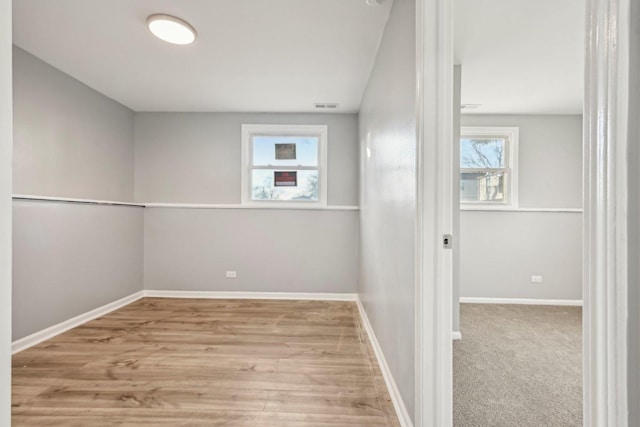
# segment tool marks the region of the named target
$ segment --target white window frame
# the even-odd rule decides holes
[[[508,196],[506,202],[492,202],[460,201],[460,210],[495,210],[518,209],[518,189],[519,127],[461,127],[460,140],[464,138],[483,137],[506,137],[508,141],[506,161],[507,160],[506,168],[508,172],[507,186]],[[465,168],[460,168],[460,176],[462,172]],[[457,159],[459,165],[460,160]]]
[[[298,208],[302,206],[327,207],[328,157],[328,125],[284,125],[262,124],[242,124],[242,171],[241,182],[242,190],[241,201],[243,205],[248,205],[270,207],[293,207]],[[253,135],[274,136],[318,136],[318,167],[290,167],[274,166],[269,168],[278,169],[287,169],[302,170],[309,169],[318,170],[319,176],[319,197],[318,201],[300,200],[251,200],[252,186],[251,173],[254,168],[253,163],[253,148],[252,139]]]

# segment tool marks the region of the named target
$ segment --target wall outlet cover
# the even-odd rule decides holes
[[[534,283],[542,283],[543,279],[542,280],[542,276],[537,275],[533,275],[532,277],[531,275],[531,282]]]
[[[226,278],[237,278],[237,272],[235,271],[226,271]]]

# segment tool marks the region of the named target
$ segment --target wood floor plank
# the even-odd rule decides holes
[[[58,425],[63,426],[221,425],[228,426],[399,426],[379,368],[353,302],[252,300],[208,300],[145,298],[15,355],[13,359],[12,424],[18,426]]]
[[[80,427],[89,425],[110,426],[215,426],[288,427],[385,427],[390,425],[387,420],[378,416],[354,416],[330,414],[314,414],[236,411],[205,411],[197,412],[186,410],[140,409],[98,409],[89,411],[78,409],[57,409],[50,411],[37,408],[18,410],[12,419],[20,425],[31,426],[76,426]]]

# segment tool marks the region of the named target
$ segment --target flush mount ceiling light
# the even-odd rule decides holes
[[[367,5],[370,6],[378,6],[382,5],[385,1],[386,0],[365,0]]]
[[[173,44],[182,45],[187,45],[194,42],[197,34],[195,30],[190,24],[183,20],[173,16],[164,14],[152,14],[147,19],[147,24],[149,29],[154,35],[162,40]]]

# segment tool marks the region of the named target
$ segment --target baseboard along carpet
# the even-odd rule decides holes
[[[462,340],[454,342],[454,427],[460,427],[578,427],[583,425],[582,394],[582,354],[581,307],[508,305],[461,304],[461,326]]]

